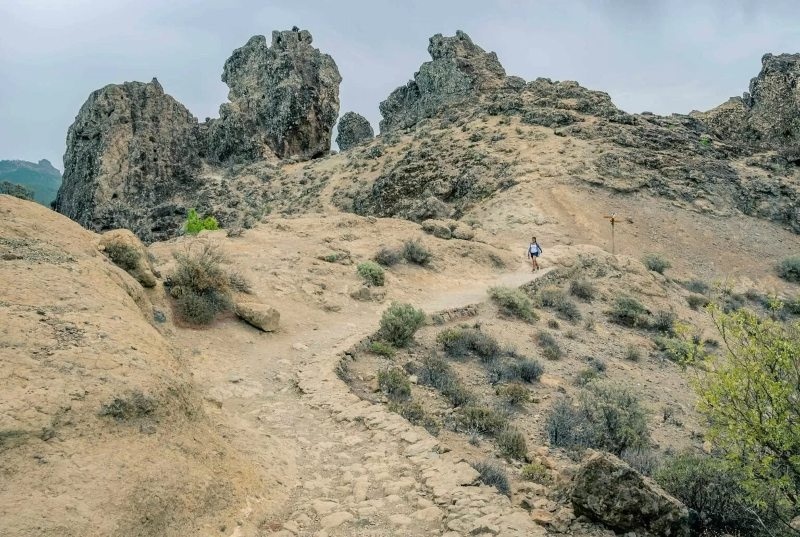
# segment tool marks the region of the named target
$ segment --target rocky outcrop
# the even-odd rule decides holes
[[[700,116],[707,122],[711,130],[719,137],[752,146],[759,149],[770,149],[778,151],[787,161],[800,162],[800,54],[765,54],[762,58],[762,69],[758,76],[751,80],[749,90],[742,98],[733,98],[726,103]]]
[[[264,36],[254,36],[242,47],[234,51],[224,65],[222,80],[230,87],[229,102],[220,107],[220,118],[208,123],[208,156],[216,162],[252,162],[274,154],[281,158],[293,157],[312,158],[326,154],[330,148],[332,129],[339,113],[339,85],[341,77],[333,59],[312,46],[312,37],[309,32],[295,27],[289,31],[274,31],[270,47]]]
[[[447,37],[437,34],[430,38],[428,49],[432,60],[421,65],[413,80],[393,91],[386,100],[379,105],[383,119],[380,124],[381,132],[408,127],[416,123],[423,118],[432,116],[446,106],[459,102],[470,96],[502,87],[506,82],[505,71],[494,52],[487,53],[480,47],[474,44],[468,35],[461,31],[457,31],[455,36]]]
[[[585,516],[619,532],[635,531],[637,535],[649,535],[657,537],[689,537],[689,513],[686,507],[648,478],[642,476],[625,463],[609,453],[599,452],[590,452],[583,462],[574,478],[571,494],[572,503],[576,514]]]
[[[150,83],[132,82],[107,86],[92,93],[82,107],[68,131],[63,180],[53,208],[87,228],[98,231],[124,227],[133,230],[144,240],[174,235],[178,226],[162,217],[184,212],[170,201],[180,192],[195,189],[200,165],[198,146],[198,122],[186,108],[166,93],[154,78]]]
[[[359,114],[352,112],[347,112],[339,119],[338,126],[338,133],[336,138],[336,142],[340,150],[344,151],[363,142],[374,138],[374,131],[368,120]]]

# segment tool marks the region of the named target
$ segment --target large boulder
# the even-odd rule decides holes
[[[273,332],[278,330],[280,321],[280,313],[275,308],[262,304],[254,302],[237,302],[234,309],[237,316],[249,324],[266,332]]]
[[[220,107],[220,118],[208,122],[208,157],[219,162],[252,162],[274,154],[281,158],[293,157],[312,158],[324,155],[330,150],[332,132],[339,110],[339,87],[341,77],[333,59],[312,46],[312,37],[310,32],[296,28],[288,31],[273,31],[271,47],[263,35],[254,36],[242,47],[235,50],[224,66],[222,79],[229,87],[229,102]]]
[[[462,31],[457,31],[455,36],[447,37],[437,34],[430,38],[428,50],[432,60],[421,65],[413,80],[393,91],[386,100],[379,105],[383,119],[380,124],[381,132],[408,127],[417,123],[420,119],[431,116],[447,105],[457,103],[470,96],[502,87],[507,83],[505,71],[494,52],[487,52],[473,42],[467,34]]]
[[[338,125],[338,133],[336,138],[336,142],[340,150],[344,151],[363,142],[374,139],[374,132],[372,126],[366,118],[354,112],[346,112],[340,119]]]
[[[649,535],[657,537],[689,537],[689,513],[687,507],[659,487],[655,482],[641,475],[615,456],[608,453],[591,451],[582,463],[573,481],[571,499],[576,514],[585,516],[618,532],[635,531],[637,535]]]
[[[762,58],[762,68],[758,76],[751,80],[749,90],[742,98],[735,97],[722,105],[702,115],[713,132],[720,137],[749,145],[759,149],[774,149],[789,161],[800,161],[800,54],[765,54]]]
[[[176,232],[180,225],[175,216],[184,213],[170,202],[179,192],[189,192],[196,188],[200,161],[198,147],[198,121],[186,108],[165,92],[155,77],[150,83],[130,82],[109,85],[92,93],[82,107],[68,131],[62,184],[53,205],[56,210],[92,230],[101,231],[123,227],[134,230],[143,240],[154,240],[170,236]]]

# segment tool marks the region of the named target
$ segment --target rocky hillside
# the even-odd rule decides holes
[[[18,160],[10,160],[0,161],[0,183],[5,182],[23,187],[33,193],[32,199],[48,207],[55,199],[61,184],[61,173],[45,158],[36,163]]]
[[[270,210],[302,212],[334,206],[358,214],[407,218],[414,220],[451,216],[458,218],[484,200],[531,195],[526,186],[556,182],[623,195],[639,194],[664,198],[683,208],[722,216],[753,215],[800,233],[800,172],[798,167],[797,78],[800,67],[800,55],[765,55],[761,72],[751,81],[750,92],[708,112],[685,115],[629,114],[617,108],[608,94],[584,88],[574,81],[529,80],[507,75],[496,54],[486,52],[460,30],[454,37],[432,36],[428,47],[431,57],[408,82],[381,103],[381,134],[373,140],[371,125],[355,112],[342,117],[338,138],[343,155],[326,156],[338,110],[339,74],[332,59],[311,46],[311,34],[297,29],[274,33],[270,47],[263,36],[253,37],[225,63],[222,79],[230,86],[229,100],[220,110],[220,118],[199,123],[155,82],[112,85],[92,94],[69,131],[64,184],[55,208],[93,230],[128,227],[147,242],[177,235],[189,208],[212,214],[226,227],[247,225]]]

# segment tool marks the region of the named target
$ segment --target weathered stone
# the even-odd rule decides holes
[[[465,98],[483,91],[499,88],[505,83],[505,71],[493,52],[488,53],[474,43],[466,33],[457,30],[455,37],[447,37],[437,34],[430,38],[428,50],[433,60],[421,65],[413,80],[393,91],[386,100],[379,105],[383,119],[380,124],[381,132],[409,127],[425,117],[429,117],[448,105],[460,102]]]
[[[130,230],[123,229],[105,232],[100,239],[100,245],[112,261],[125,270],[145,287],[154,287],[157,282],[146,248],[142,243]]]
[[[331,514],[323,518],[320,522],[321,527],[324,529],[331,529],[339,526],[353,519],[353,515],[348,512],[344,511]]]
[[[336,138],[336,142],[342,152],[359,144],[374,138],[374,131],[368,120],[359,114],[352,112],[346,112],[339,120],[337,129],[338,133]]]
[[[197,175],[200,164],[198,145],[198,122],[185,107],[166,94],[157,80],[153,79],[150,83],[132,82],[107,86],[92,93],[81,108],[67,135],[63,182],[54,203],[54,208],[87,228],[98,231],[120,228],[132,229],[142,240],[154,240],[175,235],[186,210],[172,201],[183,193],[190,193],[197,188]]]
[[[236,315],[246,322],[266,332],[272,332],[279,329],[280,314],[275,308],[261,304],[252,302],[238,302],[235,306],[235,311]]]
[[[341,78],[334,60],[328,55],[311,46],[312,38],[310,32],[296,28],[289,31],[274,31],[270,47],[264,36],[254,36],[225,62],[222,79],[230,88],[229,102],[220,107],[220,118],[208,123],[208,157],[220,162],[252,162],[273,154],[281,158],[293,157],[312,158],[326,155],[330,149],[332,129],[339,112],[339,85]]]
[[[653,481],[641,475],[613,455],[601,452],[589,452],[573,481],[571,496],[572,503],[576,514],[583,515],[616,531],[641,531],[655,536],[672,537],[689,536],[689,515],[687,507],[663,490]]]

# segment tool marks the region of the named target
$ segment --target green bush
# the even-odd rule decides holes
[[[357,264],[357,272],[362,279],[370,286],[383,286],[385,282],[385,276],[383,268],[375,262],[369,261],[368,261]]]
[[[466,356],[470,352],[474,352],[482,361],[486,363],[494,361],[501,355],[502,351],[499,343],[491,336],[477,329],[469,328],[448,328],[439,333],[437,340],[443,347],[446,353],[451,356],[457,358]]]
[[[381,341],[374,341],[370,343],[369,349],[371,353],[389,358],[393,358],[396,353],[396,349],[388,343]]]
[[[472,464],[472,466],[479,474],[479,478],[481,482],[488,486],[494,486],[501,493],[510,497],[511,491],[508,477],[504,469],[495,462],[490,460],[486,460]]]
[[[787,281],[791,282],[800,283],[800,255],[795,255],[784,259],[778,264],[777,271],[779,276]]]
[[[510,379],[514,380],[518,379],[528,383],[532,383],[540,379],[544,371],[544,369],[538,361],[533,359],[522,359],[509,365],[506,371],[506,376]]]
[[[506,416],[493,409],[479,405],[471,404],[461,408],[458,418],[459,424],[462,430],[469,431],[474,431],[491,436],[495,436],[508,427],[508,420]]]
[[[432,259],[432,255],[430,252],[419,239],[415,239],[411,240],[407,240],[403,245],[402,256],[407,262],[416,264],[422,266],[428,266]]]
[[[512,407],[519,407],[530,400],[529,390],[520,384],[514,383],[502,387],[501,387],[496,390],[497,395],[503,399],[505,403]]]
[[[645,255],[642,261],[648,270],[663,274],[665,270],[671,267],[671,263],[658,254],[651,253],[646,255]]]
[[[528,322],[533,322],[538,320],[538,316],[534,310],[534,306],[531,300],[522,290],[499,286],[488,289],[490,298],[495,302],[503,313],[509,315],[517,317]]]
[[[140,261],[140,255],[136,248],[129,244],[121,242],[111,242],[105,246],[105,252],[112,261],[118,266],[127,271],[135,270],[138,266]]]
[[[707,294],[710,289],[709,285],[703,281],[698,279],[692,279],[682,283],[683,287],[690,291],[694,293],[701,294]]]
[[[399,368],[383,369],[378,372],[378,385],[381,391],[386,394],[391,398],[396,399],[406,399],[410,397],[411,391],[410,382],[405,372]]]
[[[675,313],[667,310],[659,310],[652,315],[648,323],[649,329],[665,334],[674,334],[675,324],[677,318]]]
[[[648,311],[642,304],[632,297],[627,297],[623,296],[616,299],[610,313],[610,317],[612,321],[623,326],[630,327],[643,327],[648,325],[647,317]]]
[[[214,320],[217,314],[228,310],[232,307],[231,292],[231,280],[229,275],[222,267],[224,256],[217,247],[205,243],[199,251],[190,249],[175,254],[176,264],[175,271],[166,278],[165,283],[172,297],[176,299],[178,312],[188,322],[199,325],[208,324]]]
[[[439,391],[450,403],[453,407],[461,407],[467,405],[476,399],[475,395],[462,385],[449,363],[434,355],[424,357],[417,371],[418,382],[423,385],[432,387]]]
[[[641,352],[639,348],[633,345],[628,345],[625,351],[624,358],[629,361],[636,362],[640,361],[642,357]]]
[[[751,503],[742,484],[745,479],[744,474],[722,460],[707,456],[696,455],[686,453],[667,459],[654,474],[655,480],[667,491],[697,513],[695,532],[700,535],[760,535],[764,533],[759,520],[769,519],[769,515]]]
[[[516,429],[509,427],[499,433],[496,440],[501,453],[510,458],[518,460],[525,460],[527,456],[527,446],[525,436]]]
[[[593,368],[583,368],[576,374],[575,383],[578,386],[584,386],[595,380],[601,376],[600,372]]]
[[[692,294],[687,297],[687,302],[689,306],[692,310],[696,310],[703,307],[708,306],[709,302],[708,298],[702,295],[698,294]]]
[[[556,288],[549,287],[541,290],[538,295],[538,301],[542,306],[556,311],[559,316],[573,322],[581,319],[581,313],[576,303],[569,299],[566,293]]]
[[[556,339],[553,335],[548,332],[542,331],[537,334],[537,341],[542,349],[542,353],[548,360],[558,360],[563,356],[563,352]]]
[[[569,290],[572,295],[582,300],[591,301],[595,296],[597,291],[595,287],[592,283],[582,279],[571,280]]]
[[[396,265],[403,257],[402,252],[386,247],[382,247],[375,255],[373,259],[379,264],[386,267],[390,267]]]
[[[425,315],[423,311],[415,308],[409,304],[392,303],[387,310],[383,313],[380,323],[379,336],[396,347],[404,347],[410,343],[415,333],[425,323]]]
[[[196,210],[193,208],[188,211],[187,220],[184,227],[187,234],[195,235],[204,230],[216,230],[220,228],[217,221],[213,216],[208,216],[204,218],[200,218]]]
[[[645,413],[636,397],[628,389],[603,381],[597,381],[588,384],[580,390],[577,407],[569,398],[558,399],[553,405],[546,418],[546,431],[552,446],[575,449],[587,447],[608,451],[618,456],[627,449],[648,448],[650,439]]]
[[[550,475],[547,468],[539,462],[533,462],[523,466],[521,470],[521,476],[524,480],[546,485],[550,480]]]

